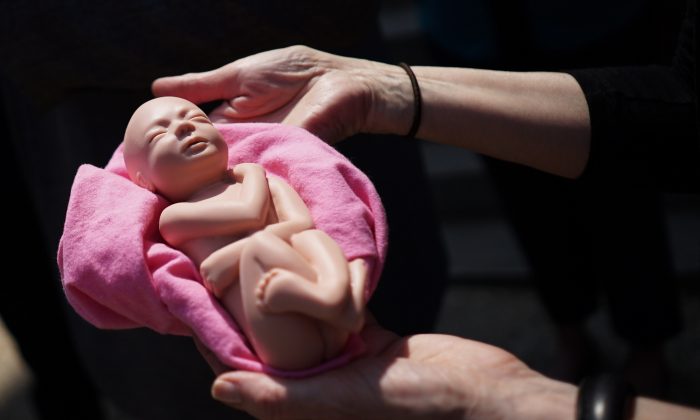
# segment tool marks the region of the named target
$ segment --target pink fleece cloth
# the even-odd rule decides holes
[[[265,365],[259,360],[231,316],[204,287],[197,269],[187,256],[165,244],[158,230],[159,214],[169,204],[165,199],[137,186],[128,178],[120,145],[104,170],[87,164],[80,167],[74,180],[58,254],[58,262],[65,292],[70,303],[80,315],[97,327],[111,329],[147,327],[164,334],[195,335],[225,364],[232,368],[266,372],[280,376],[294,377],[310,375],[344,364],[363,351],[360,336],[353,336],[341,355],[317,367],[302,371],[280,371]],[[379,197],[369,179],[338,152],[303,129],[278,124],[240,123],[217,125],[229,147],[229,163],[231,167],[241,162],[255,162],[262,165],[268,173],[286,180],[299,194],[309,208],[317,228],[326,232],[339,244],[348,259],[364,258],[372,269],[367,298],[374,291],[385,259],[387,246],[387,229],[384,211]]]

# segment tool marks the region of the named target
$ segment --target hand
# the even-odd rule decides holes
[[[238,279],[239,267],[240,258],[244,248],[248,242],[249,238],[247,237],[238,240],[217,250],[204,259],[200,265],[199,270],[205,287],[218,298],[221,298],[226,290],[232,283]]]
[[[380,327],[369,318],[368,324],[362,334],[369,348],[366,355],[346,366],[311,378],[297,380],[279,379],[258,373],[240,371],[224,373],[218,377],[212,388],[212,396],[234,408],[244,410],[258,418],[383,418],[464,418],[487,419],[516,418],[573,418],[575,391],[573,386],[550,380],[533,371],[512,355],[493,346],[451,336],[431,334],[402,338]]]
[[[232,122],[249,121],[280,122],[303,127],[329,143],[333,143],[360,132],[388,133],[409,131],[411,113],[399,109],[389,113],[387,108],[412,107],[412,95],[409,79],[399,67],[363,60],[332,55],[300,45],[261,53],[238,60],[212,71],[156,79],[151,87],[156,96],[172,95],[182,97],[196,103],[222,99],[226,101],[211,113],[210,118],[215,122]]]

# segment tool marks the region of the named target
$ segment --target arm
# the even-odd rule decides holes
[[[541,72],[530,73],[434,67],[414,67],[422,93],[424,112],[418,136],[423,139],[464,148],[496,158],[522,164],[563,177],[576,178],[588,172],[589,158],[598,179],[625,180],[648,177],[644,185],[662,182],[685,189],[697,189],[700,184],[700,156],[694,104],[697,94],[691,71],[696,57],[694,38],[695,2],[689,2],[690,6],[674,66],[660,66],[658,73],[643,67],[621,68],[617,77],[601,79],[599,87],[610,92],[601,109],[592,93],[601,96],[597,88],[590,92],[580,74]],[[409,79],[401,67],[365,60],[332,55],[300,45],[247,57],[210,72],[159,79],[152,84],[155,95],[179,95],[198,101],[225,99],[225,103],[211,114],[216,121],[276,121],[302,126],[331,144],[359,132],[401,134],[408,132],[413,116],[413,95]],[[631,97],[625,88],[635,84],[640,88]],[[673,103],[667,101],[667,96],[674,96]]]
[[[423,99],[423,113],[418,137],[440,143],[464,148],[499,159],[519,163],[561,176],[575,178],[581,174],[587,163],[590,138],[590,128],[587,104],[583,92],[574,78],[567,74],[542,72],[524,73],[469,69],[426,67],[414,67]],[[370,111],[369,132],[406,133],[411,123],[413,98],[407,76],[401,68],[389,66],[383,69],[381,100],[375,105],[378,109]],[[401,95],[388,94],[402,89],[409,89]],[[375,118],[374,115],[394,115],[394,118]]]
[[[185,202],[176,203],[166,208],[161,215],[159,228],[162,235],[167,242],[175,246],[194,238],[223,235],[230,235],[258,229],[264,224],[269,204],[269,190],[264,170],[261,166],[253,164],[239,164],[232,171],[232,177],[241,184],[240,200],[236,201],[230,200],[212,200],[193,203]]]
[[[292,235],[314,227],[312,218],[306,205],[296,191],[283,180],[275,178],[269,178],[269,186],[275,211],[278,219],[277,223],[266,226],[264,230],[288,242],[289,242]]]
[[[635,403],[635,413],[633,417],[634,420],[672,419],[679,419],[696,420],[700,419],[700,411],[696,409],[675,404],[654,400],[649,398],[639,397]]]
[[[220,98],[229,100],[211,114],[215,121],[277,121],[304,127],[331,144],[359,132],[404,134],[408,132],[413,116],[413,95],[408,76],[400,67],[366,60],[337,56],[299,46],[252,55],[207,73],[160,79],[153,83],[155,95],[180,95],[196,102]],[[465,148],[497,158],[521,163],[562,176],[575,177],[581,173],[588,158],[589,136],[588,112],[584,95],[573,77],[556,73],[522,73],[467,69],[428,67],[414,67],[423,97],[424,109],[419,138]]]

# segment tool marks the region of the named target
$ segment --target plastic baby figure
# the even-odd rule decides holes
[[[344,347],[350,333],[359,331],[363,323],[364,291],[367,278],[366,264],[360,258],[348,263],[337,243],[322,231],[314,229],[309,210],[294,189],[281,179],[266,176],[265,170],[257,164],[242,163],[229,170],[227,144],[202,110],[182,98],[162,97],[146,102],[133,114],[125,134],[124,159],[131,179],[140,186],[162,195],[173,203],[162,211],[159,224],[161,234],[170,245],[183,251],[198,266],[206,287],[215,294],[244,331],[259,358],[268,365],[280,369],[293,370],[313,367],[334,356]]]

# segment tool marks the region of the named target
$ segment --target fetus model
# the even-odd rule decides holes
[[[138,185],[163,196],[172,203],[162,211],[159,222],[160,234],[169,245],[182,251],[197,265],[205,285],[219,300],[240,326],[260,360],[269,366],[285,370],[307,369],[318,365],[338,354],[344,347],[351,333],[359,331],[363,326],[364,294],[368,276],[366,263],[361,258],[348,262],[339,246],[330,236],[314,227],[310,212],[297,192],[280,178],[269,176],[259,164],[244,163],[228,168],[228,146],[203,111],[191,102],[176,97],[160,97],[147,102],[138,108],[129,122],[124,139],[124,158],[130,178]]]

